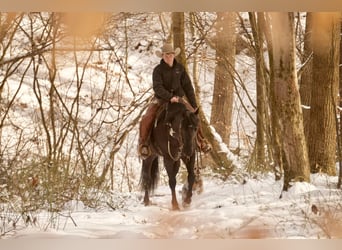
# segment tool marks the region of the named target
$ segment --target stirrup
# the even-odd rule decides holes
[[[149,146],[144,144],[140,144],[142,145],[139,145],[139,155],[144,159],[145,159],[151,155],[151,151]]]

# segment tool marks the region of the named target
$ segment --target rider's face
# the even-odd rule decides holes
[[[163,60],[171,67],[172,67],[175,55],[174,53],[163,53]]]

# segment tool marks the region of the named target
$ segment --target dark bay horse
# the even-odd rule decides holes
[[[142,165],[140,185],[145,192],[144,201],[145,206],[150,205],[151,203],[149,197],[150,193],[156,188],[159,175],[158,159],[160,155],[163,159],[164,163],[169,179],[169,184],[172,196],[172,210],[179,210],[179,207],[176,195],[175,186],[176,188],[176,176],[180,167],[180,160],[182,160],[187,168],[188,176],[188,186],[185,197],[183,199],[183,206],[190,206],[192,194],[192,189],[195,179],[194,168],[197,144],[196,143],[196,135],[199,124],[198,111],[193,112],[189,111],[183,103],[167,103],[165,108],[158,117],[153,128],[152,129],[150,137],[150,145],[152,153],[148,158],[144,159]]]

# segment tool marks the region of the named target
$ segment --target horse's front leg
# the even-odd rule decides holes
[[[192,191],[195,179],[194,169],[195,157],[196,156],[191,156],[193,157],[183,159],[183,161],[185,164],[187,169],[188,175],[188,185],[186,190],[185,191],[185,197],[183,197],[183,206],[185,206],[185,207],[190,205],[192,197]]]
[[[180,161],[172,162],[174,161],[165,161],[164,164],[168,174],[169,180],[169,186],[171,190],[172,199],[171,201],[173,210],[178,210],[180,209],[179,206],[177,199],[175,188],[176,188],[176,177],[179,170],[180,165]]]
[[[144,204],[145,206],[149,206],[151,203],[149,197],[149,191],[147,190],[145,190],[144,200]]]

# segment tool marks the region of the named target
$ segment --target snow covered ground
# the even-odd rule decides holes
[[[281,189],[281,181],[275,182],[272,175],[268,175],[261,179],[247,179],[245,184],[217,180],[212,178],[204,179],[204,191],[200,194],[194,194],[193,201],[190,207],[179,211],[171,211],[170,189],[164,185],[159,186],[152,197],[153,206],[145,207],[142,203],[142,193],[138,191],[124,194],[119,194],[116,200],[121,199],[122,206],[114,210],[109,207],[97,211],[86,208],[79,202],[71,204],[70,212],[61,212],[57,219],[52,219],[50,214],[36,214],[35,225],[30,225],[9,233],[3,238],[38,239],[82,239],[86,238],[95,239],[242,239],[248,238],[303,239],[338,238],[342,237],[341,191],[334,189],[338,178],[329,178],[323,175],[312,175],[313,184],[297,184],[279,200]],[[54,227],[50,227],[52,223],[56,223]],[[181,189],[180,183],[177,190]],[[179,193],[178,198],[182,198]]]

